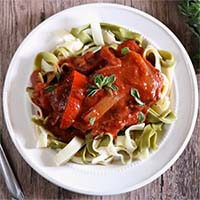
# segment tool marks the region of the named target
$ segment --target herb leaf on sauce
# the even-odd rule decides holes
[[[140,100],[140,96],[138,90],[134,88],[131,88],[131,93],[130,91],[131,95],[132,96],[136,99],[135,100],[139,105],[143,106],[145,104]]]
[[[141,123],[145,121],[145,117],[144,113],[140,112],[139,111],[138,118],[138,123]]]
[[[115,75],[105,76],[101,74],[97,74],[94,78],[94,84],[96,85],[90,85],[88,89],[88,96],[93,96],[101,89],[111,90],[116,91],[118,89],[116,85],[114,85],[114,83],[116,79]]]
[[[121,54],[124,55],[125,55],[130,52],[130,49],[127,47],[125,47],[121,49]]]
[[[51,86],[49,86],[45,88],[44,87],[44,91],[45,93],[52,92],[55,88],[55,86],[49,85]]]
[[[91,117],[89,120],[90,125],[93,126],[95,122],[96,118],[97,117]]]

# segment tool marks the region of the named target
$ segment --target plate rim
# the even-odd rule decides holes
[[[38,25],[30,32],[28,34],[21,43],[15,52],[9,65],[5,78],[3,88],[3,111],[4,117],[9,134],[13,143],[18,151],[22,157],[30,167],[44,178],[54,184],[65,189],[75,192],[91,195],[110,195],[119,194],[132,191],[142,187],[150,183],[162,175],[165,171],[171,167],[180,156],[183,152],[187,145],[193,133],[197,118],[198,108],[198,86],[196,76],[194,70],[193,65],[188,54],[186,50],[182,44],[173,32],[164,24],[154,17],[147,13],[138,9],[128,6],[120,4],[112,3],[87,3],[89,4],[84,4],[68,8],[65,9],[54,14],[46,19]],[[12,137],[11,132],[15,132],[14,131],[10,122],[7,106],[6,98],[6,94],[8,86],[9,80],[10,79],[8,75],[10,74],[11,68],[16,56],[25,43],[31,36],[35,32],[42,26],[49,21],[54,18],[58,15],[67,11],[78,7],[81,8],[95,6],[97,7],[101,5],[111,7],[118,8],[133,12],[142,16],[152,21],[167,32],[177,44],[185,58],[188,63],[188,68],[190,72],[190,77],[192,81],[194,89],[194,111],[191,125],[188,133],[185,139],[180,148],[172,158],[172,159],[168,161],[166,165],[159,170],[159,171],[149,178],[133,186],[128,187],[118,192],[95,192],[88,190],[84,190],[74,187],[67,186],[63,184],[58,182],[53,178],[39,169],[26,155],[24,155],[15,139]]]

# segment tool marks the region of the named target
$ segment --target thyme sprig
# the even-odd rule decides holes
[[[109,91],[111,90],[116,91],[118,88],[117,87],[114,83],[116,79],[115,75],[105,76],[101,74],[98,74],[94,76],[94,85],[90,85],[88,89],[88,96],[94,96],[99,90],[104,89],[108,90]]]

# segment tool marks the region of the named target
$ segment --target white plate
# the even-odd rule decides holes
[[[186,146],[191,136],[196,121],[198,105],[198,94],[196,78],[190,58],[182,45],[173,33],[159,21],[147,14],[136,9],[124,6],[113,4],[89,4],[71,8],[63,11],[47,19],[33,30],[22,43],[16,52],[10,64],[6,77],[3,94],[3,102],[5,118],[10,135],[16,147],[26,162],[41,175],[50,181],[63,188],[81,193],[100,195],[117,194],[127,192],[141,187],[154,180],[167,170],[176,160],[180,155]],[[42,150],[34,148],[35,142],[34,130],[31,121],[31,107],[26,97],[25,90],[28,83],[32,68],[34,56],[40,51],[48,50],[55,46],[55,41],[50,39],[53,31],[62,28],[70,28],[88,23],[96,17],[100,21],[118,24],[128,27],[141,33],[159,48],[169,50],[174,53],[177,63],[175,71],[175,101],[178,120],[171,126],[167,130],[166,136],[162,142],[158,151],[154,152],[146,161],[138,162],[125,166],[83,166],[70,163],[65,166],[58,167],[54,167],[52,161],[55,152],[51,150]]]

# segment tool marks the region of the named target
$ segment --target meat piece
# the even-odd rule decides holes
[[[59,64],[59,66],[62,66],[62,68],[67,68],[78,71],[79,72],[83,74],[87,75],[93,72],[99,68],[100,66],[104,66],[106,64],[104,60],[100,55],[99,57],[99,52],[96,52],[95,54],[89,51],[82,56],[75,57],[71,57],[66,59],[61,60]]]
[[[37,70],[33,71],[33,73],[31,75],[31,76],[30,80],[31,78],[32,87],[34,87],[39,83],[41,83],[41,79],[39,78],[39,74],[37,74],[41,71],[38,70]]]
[[[115,57],[115,56],[110,50],[108,46],[104,46],[104,48],[103,46],[100,52],[100,55],[103,59],[107,61],[107,65],[116,66],[121,66],[121,60],[119,58]]]
[[[134,88],[138,89],[139,92],[141,97],[141,100],[147,104],[151,102],[152,103],[158,100],[159,99],[159,95],[161,91],[162,86],[163,78],[160,72],[139,54],[135,52],[130,52],[130,53],[123,57],[122,60],[123,74],[121,78],[122,78],[124,83]]]
[[[33,96],[32,99],[34,103],[44,110],[51,111],[51,106],[47,95],[45,94],[44,89],[44,87],[45,89],[48,85],[44,83],[37,83],[34,88]]]
[[[144,50],[143,49],[143,48],[138,45],[134,40],[128,40],[124,42],[119,45],[116,52],[116,55],[120,57],[123,56],[124,56],[121,52],[122,49],[126,47],[128,47],[130,51],[134,51],[142,55]]]

